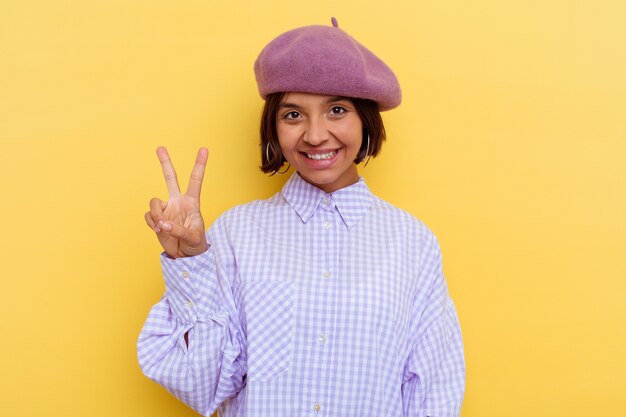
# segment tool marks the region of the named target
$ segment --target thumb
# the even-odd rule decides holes
[[[167,221],[161,225],[162,231],[169,235],[178,239],[186,244],[190,246],[195,246],[201,243],[204,234],[197,231],[186,228],[179,224]]]

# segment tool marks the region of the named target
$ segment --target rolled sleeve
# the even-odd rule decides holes
[[[448,293],[441,266],[441,256],[437,240],[433,237],[421,263],[424,280],[429,283],[429,289],[423,297],[418,297],[411,327],[414,337],[411,342],[409,355],[406,363],[403,388],[404,415],[419,417],[459,417],[465,389],[465,362],[461,330],[454,304]]]
[[[210,246],[205,253],[192,257],[173,259],[161,254],[161,262],[166,289],[164,296],[151,310],[138,339],[137,352],[140,366],[145,375],[164,387],[175,396],[201,414],[210,415],[227,399],[235,395],[242,388],[246,371],[245,346],[229,280],[218,266],[214,247]],[[188,346],[185,340],[185,334],[188,334]],[[231,259],[221,261],[231,264]]]
[[[165,254],[161,254],[161,263],[166,289],[166,295],[169,301],[172,312],[176,318],[182,322],[189,324],[195,323],[198,318],[216,314],[219,308],[217,297],[218,291],[218,284],[216,279],[206,279],[216,276],[216,267],[211,247],[202,254],[192,257],[174,259],[170,258]]]

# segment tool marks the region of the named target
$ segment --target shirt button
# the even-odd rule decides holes
[[[322,345],[324,345],[326,343],[327,339],[325,335],[319,335],[318,338],[318,343]]]
[[[326,271],[321,275],[325,278],[329,278],[331,275],[331,273],[327,271]]]
[[[190,275],[189,274],[187,271],[186,271],[182,272],[182,274],[183,278],[188,279]]]
[[[321,409],[321,405],[319,403],[315,403],[313,409],[316,413],[320,411]]]
[[[193,306],[193,302],[191,300],[187,300],[185,303],[188,308],[192,308]]]
[[[327,222],[323,224],[323,228],[326,230],[330,229],[331,225],[329,222]]]
[[[327,198],[323,198],[322,203],[323,201],[323,204],[327,205],[329,203],[329,199]]]

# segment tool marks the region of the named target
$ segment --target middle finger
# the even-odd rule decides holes
[[[191,176],[187,190],[187,194],[197,199],[199,199],[207,160],[208,156],[208,150],[205,148],[200,148],[197,155],[195,164],[191,174]]]

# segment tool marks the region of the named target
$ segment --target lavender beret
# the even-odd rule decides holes
[[[269,94],[280,92],[299,92],[369,99],[376,102],[380,111],[388,110],[397,107],[401,101],[401,91],[397,78],[386,64],[348,34],[338,27],[336,19],[332,18],[333,27],[317,25],[301,27],[284,33],[275,38],[261,51],[254,65],[256,79],[260,95],[265,100]]]

